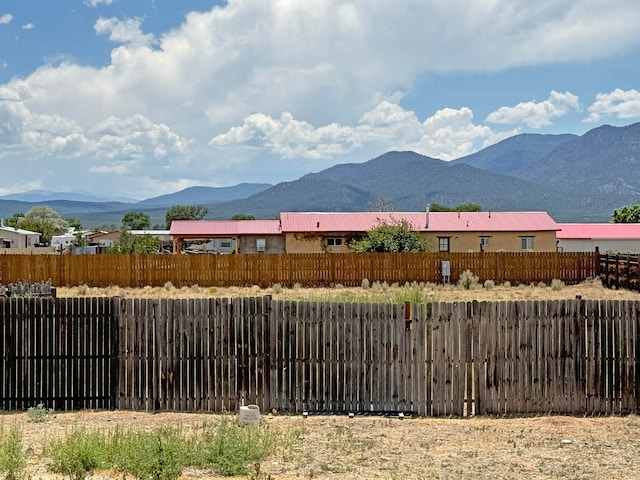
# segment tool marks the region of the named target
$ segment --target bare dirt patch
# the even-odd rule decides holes
[[[404,419],[360,416],[351,419],[346,416],[283,416],[262,414],[262,428],[303,429],[303,437],[293,448],[280,451],[263,461],[260,468],[261,478],[288,480],[297,479],[504,479],[636,479],[640,470],[640,418],[636,416],[597,418],[546,416],[523,418],[408,418]],[[48,423],[32,423],[25,413],[1,415],[0,420],[4,425],[18,424],[23,429],[24,441],[31,453],[27,475],[33,479],[63,478],[47,472],[47,459],[42,456],[42,448],[49,440],[79,426],[104,430],[113,429],[117,425],[130,428],[147,430],[163,426],[180,426],[187,429],[220,419],[220,415],[190,413],[148,413],[115,411],[111,412],[90,412],[56,413]],[[212,472],[191,470],[183,472],[182,479],[219,479]],[[113,472],[98,472],[91,477],[104,479],[119,477]]]

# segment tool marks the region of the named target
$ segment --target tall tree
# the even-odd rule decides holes
[[[175,205],[170,207],[166,214],[166,228],[170,229],[173,220],[200,220],[209,213],[209,209],[201,205]]]
[[[612,217],[613,223],[640,223],[640,205],[633,205],[632,207],[624,206],[614,210]]]
[[[151,223],[150,216],[142,212],[129,211],[123,216],[122,223],[123,228],[127,230],[143,230],[150,229]]]
[[[430,205],[430,211],[435,212],[481,212],[482,210],[481,205],[472,203],[467,203],[459,204],[454,207],[449,207],[438,203],[434,203]]]
[[[161,240],[147,233],[143,235],[135,235],[125,230],[123,230],[119,239],[114,246],[107,249],[108,253],[146,254],[157,253],[161,246]]]
[[[34,207],[30,210],[23,217],[18,214],[14,214],[10,221],[17,224],[11,226],[40,233],[42,243],[50,243],[52,236],[60,234],[64,232],[68,226],[66,221],[54,210],[47,206],[42,205]]]
[[[429,241],[421,236],[419,232],[412,229],[412,225],[405,219],[388,223],[384,221],[380,221],[378,225],[367,233],[366,237],[351,243],[350,247],[353,252],[409,252],[432,251],[433,249]]]

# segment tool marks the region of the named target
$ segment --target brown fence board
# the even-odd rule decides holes
[[[266,410],[328,412],[413,412],[420,415],[526,414],[548,412],[575,414],[601,414],[638,413],[639,397],[638,346],[639,301],[552,301],[444,303],[424,305],[365,304],[273,301],[268,297],[234,299],[149,299],[89,298],[67,299],[39,298],[0,299],[0,408],[7,410],[25,409],[40,402],[59,410],[90,408],[118,408],[138,410],[235,411],[242,403],[254,403]]]
[[[441,261],[448,260],[451,266],[451,281],[455,282],[463,271],[469,269],[483,281],[491,279],[497,282],[509,281],[515,283],[550,282],[553,278],[569,283],[576,283],[603,273],[603,280],[608,285],[639,286],[637,259],[625,257],[622,277],[609,261],[615,261],[609,257],[600,257],[599,253],[525,252],[487,252],[477,253],[436,252],[432,253],[299,254],[177,255],[108,254],[96,255],[0,255],[0,284],[49,281],[56,286],[87,285],[101,287],[116,285],[127,287],[162,286],[169,282],[177,287],[197,285],[206,286],[268,286],[278,283],[283,285],[324,286],[339,284],[358,287],[366,277],[371,282],[442,282]]]

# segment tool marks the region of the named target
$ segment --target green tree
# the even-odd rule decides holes
[[[430,211],[435,212],[480,212],[483,210],[479,204],[469,203],[458,204],[458,205],[454,207],[449,207],[438,203],[434,203],[430,205]]]
[[[633,205],[632,207],[624,206],[614,210],[612,217],[613,223],[640,223],[640,205]]]
[[[255,220],[255,218],[253,215],[247,214],[236,214],[231,217],[231,220]]]
[[[41,242],[50,243],[52,236],[63,233],[68,227],[67,222],[54,210],[47,206],[42,205],[34,207],[22,217],[16,214],[9,220],[14,221],[18,224],[14,227],[41,233]]]
[[[201,205],[175,205],[170,207],[166,214],[166,228],[170,229],[173,220],[200,220],[209,213],[209,209]]]
[[[151,223],[150,216],[142,212],[129,211],[123,216],[122,223],[123,228],[127,230],[141,230],[150,229]]]
[[[24,220],[26,214],[22,213],[14,213],[11,217],[5,220],[5,225],[9,227],[15,228],[19,228],[20,223]]]
[[[69,227],[73,227],[76,230],[82,230],[83,228],[80,220],[72,217],[70,217],[65,219],[66,222]]]
[[[107,249],[107,253],[140,254],[146,254],[157,253],[161,248],[161,240],[151,234],[137,235],[132,234],[126,230],[122,230],[119,241],[114,246]]]
[[[349,245],[352,251],[357,252],[411,252],[432,251],[433,249],[429,241],[421,236],[419,232],[412,229],[412,225],[405,219],[389,222],[379,221],[378,225],[367,233],[365,237],[359,240],[354,241]]]
[[[89,241],[88,238],[81,232],[79,231],[75,233],[73,241],[71,242],[71,246],[74,247],[84,247],[89,245]]]

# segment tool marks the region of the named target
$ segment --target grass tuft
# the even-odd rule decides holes
[[[27,462],[27,456],[22,445],[22,433],[20,429],[17,425],[12,425],[8,431],[0,423],[0,474],[6,480],[17,480],[23,478]]]

